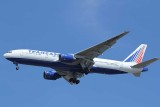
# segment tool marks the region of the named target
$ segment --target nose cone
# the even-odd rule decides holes
[[[6,52],[3,56],[5,57],[3,58],[7,58],[8,56]]]
[[[11,59],[11,55],[8,53],[6,53],[3,55],[5,59],[6,57],[7,61],[10,57]]]
[[[12,61],[12,55],[10,53],[6,53],[2,56],[4,56],[4,58],[10,61]]]

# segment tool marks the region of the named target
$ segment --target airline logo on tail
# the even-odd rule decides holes
[[[146,44],[141,44],[138,48],[125,59],[124,62],[136,62],[138,64],[142,62],[144,54],[146,50],[147,46]]]

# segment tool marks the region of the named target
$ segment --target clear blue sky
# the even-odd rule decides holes
[[[0,0],[0,43],[1,49],[0,53],[1,57],[0,64],[0,107],[63,107],[65,106],[70,107],[98,107],[96,106],[106,107],[156,107],[160,106],[160,75],[159,66],[160,62],[157,62],[150,66],[148,72],[142,74],[141,78],[135,78],[132,74],[124,75],[114,75],[114,76],[94,74],[83,77],[80,84],[71,86],[65,80],[61,79],[54,81],[48,81],[43,79],[42,75],[44,70],[52,70],[48,68],[20,65],[20,71],[17,72],[13,64],[3,58],[3,54],[9,50],[23,48],[42,50],[66,53],[74,53],[89,47],[93,45],[116,35],[126,30],[132,31],[127,36],[123,38],[112,48],[99,57],[111,59],[122,60],[127,57],[130,53],[142,43],[148,43],[148,48],[144,60],[145,60],[155,57],[160,57],[160,49],[159,51],[160,43],[160,11],[160,1],[156,0],[119,0],[121,1],[113,0]]]

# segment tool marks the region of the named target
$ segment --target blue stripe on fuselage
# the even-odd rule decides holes
[[[22,58],[6,58],[9,60],[13,62],[15,62],[21,64],[31,65],[38,66],[48,67],[58,70],[64,71],[77,72],[82,72],[82,69],[80,65],[70,65],[59,62],[41,61],[43,60],[26,59]],[[112,69],[104,68],[96,67],[92,67],[90,72],[88,73],[92,73],[107,74],[122,74],[127,73],[122,71]]]
[[[125,72],[113,69],[103,68],[96,67],[92,67],[91,72],[92,73],[106,74],[124,74],[128,72]]]

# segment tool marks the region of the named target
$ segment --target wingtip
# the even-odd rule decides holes
[[[125,35],[126,34],[130,33],[130,31],[124,31]]]
[[[125,31],[118,36],[121,37],[122,37],[129,33],[129,31]]]
[[[152,59],[156,60],[160,60],[160,58],[156,57]]]
[[[122,36],[123,36],[129,33],[129,31],[125,31],[120,34]]]
[[[160,60],[160,58],[156,58],[154,59]]]

